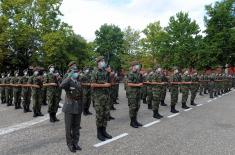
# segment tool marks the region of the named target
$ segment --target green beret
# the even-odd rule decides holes
[[[104,59],[104,56],[100,56],[96,58],[96,61],[97,63]]]

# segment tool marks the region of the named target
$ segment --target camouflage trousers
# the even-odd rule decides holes
[[[137,114],[139,110],[140,106],[140,98],[128,98],[129,113],[130,118],[138,117],[137,116]]]
[[[0,89],[1,97],[1,102],[2,104],[6,103],[5,89],[6,88],[2,88]]]
[[[9,106],[10,105],[12,104],[13,96],[13,92],[12,88],[6,88],[5,91],[6,98],[6,102]]]
[[[21,103],[21,90],[16,88],[14,89],[13,89],[14,103],[15,107],[19,107]]]
[[[56,88],[48,88],[47,91],[47,95],[48,109],[48,113],[56,113],[58,109],[59,104],[58,101],[58,97]]]
[[[182,103],[186,103],[189,95],[189,88],[181,88],[182,96]]]
[[[30,104],[31,100],[31,94],[30,90],[26,89],[24,90],[23,88],[22,93],[22,99],[23,97],[22,103],[23,107],[28,108]]]
[[[41,94],[41,89],[33,89],[32,92],[32,97],[33,109],[36,113],[41,112],[41,105],[42,101]]]
[[[165,85],[162,89],[161,94],[161,99],[159,100],[164,101],[166,96],[167,90],[166,86]]]
[[[47,88],[43,87],[45,88],[42,88],[42,104],[45,105],[46,105],[47,101]]]
[[[152,105],[152,101],[153,97],[152,88],[151,86],[147,86],[147,103],[148,105]]]
[[[90,88],[83,88],[83,104],[84,110],[87,109],[89,109],[91,102],[91,92]]]
[[[178,101],[178,97],[179,91],[177,86],[173,86],[172,88],[171,86],[171,106],[176,105]]]
[[[160,101],[161,97],[161,88],[157,87],[154,87],[153,90],[153,94],[152,107],[153,111],[160,109],[159,108]]]
[[[192,103],[195,99],[197,94],[198,88],[198,86],[192,86],[190,92],[191,90],[191,101]]]
[[[106,127],[107,125],[107,121],[109,120],[110,110],[109,100],[109,96],[108,92],[100,93],[98,93],[94,92],[94,99],[95,103],[94,107],[95,105],[96,117],[96,123],[97,127]]]

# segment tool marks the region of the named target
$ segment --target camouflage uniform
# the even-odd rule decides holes
[[[165,85],[162,85],[161,98],[161,105],[163,106],[167,106],[164,101],[165,101],[165,99],[167,91],[167,84],[163,84]],[[168,80],[165,74],[166,73],[163,73],[161,74],[162,82],[168,83]]]
[[[152,105],[153,113],[153,117],[159,119],[163,117],[163,115],[162,117],[159,113],[159,106],[161,98],[162,91],[163,89],[162,90],[162,85],[160,84],[154,84],[152,87],[153,96]],[[160,83],[162,82],[162,78],[160,73],[159,72],[155,72],[153,75],[152,80],[149,82],[156,82]]]
[[[30,108],[31,96],[31,89],[28,87],[22,87],[22,97],[23,99],[22,103],[24,110],[24,112],[31,112]],[[22,77],[21,76],[20,83],[24,85],[28,84],[29,76],[25,75]]]
[[[215,81],[215,77],[212,73],[209,77],[209,81],[208,85],[210,98],[213,98],[214,96],[214,91]]]
[[[55,86],[47,86],[47,92],[46,96],[47,94],[48,108],[48,112],[50,116],[50,122],[54,122],[59,121],[56,117],[56,115],[58,108],[59,104],[58,106],[58,94],[57,96],[59,84],[57,80],[57,77],[52,73],[48,73],[47,77],[45,81],[45,84],[49,84],[52,83],[57,85]]]
[[[5,104],[6,102],[5,90],[5,86],[0,86],[1,102],[1,104]],[[0,84],[5,84],[4,81],[4,76],[2,73],[2,77],[0,79]]]
[[[172,113],[176,113],[180,112],[175,109],[175,105],[177,104],[178,100],[179,91],[179,87],[178,84],[174,84],[172,83],[170,88],[171,92],[171,111]],[[179,73],[175,73],[171,78],[171,82],[181,82],[181,77]]]
[[[42,90],[42,105],[47,105],[47,87],[43,87]],[[48,74],[44,73],[43,78],[43,83],[46,83],[47,79],[47,75]]]
[[[39,86],[41,88],[38,88],[32,87],[32,99],[33,107],[34,115],[32,116],[36,117],[39,116],[43,116],[42,112],[41,114],[41,109],[42,99],[41,97],[43,84],[43,80],[41,76],[36,75],[32,75],[29,79],[29,82],[27,83]]]
[[[189,94],[190,86],[189,84],[181,84],[182,99],[182,108],[187,109],[188,109],[187,105],[186,105]],[[182,78],[182,82],[190,82],[191,80],[190,76],[188,75],[183,75]]]
[[[13,94],[13,90],[11,86],[6,86],[5,89],[6,100],[7,106],[12,106]],[[10,84],[11,78],[12,77],[8,76],[6,78],[5,76],[4,83],[6,84]]]
[[[83,86],[82,84],[83,96],[83,114],[86,115],[90,115],[93,113],[90,113],[89,108],[90,108],[91,100],[91,87],[89,86]],[[87,72],[83,73],[80,77],[81,83],[90,83],[91,81],[91,74],[90,72]]]
[[[21,87],[20,87],[16,85],[20,84],[20,78],[16,76],[14,77],[12,77],[11,82],[11,84],[15,85],[13,87],[13,91],[14,101],[15,109],[19,109],[23,108],[21,106]],[[15,74],[18,74],[18,72],[15,72]]]
[[[142,99],[144,104],[148,103],[146,102],[147,92],[147,85],[143,85],[145,86],[141,87],[141,99]],[[141,73],[141,82],[146,82],[147,80],[147,75],[142,75]]]
[[[152,102],[153,98],[152,85],[147,85],[147,99],[148,109],[152,109]],[[147,76],[147,81],[152,81],[153,77],[153,72],[150,72]]]
[[[196,105],[194,102],[195,98],[196,98],[197,92],[199,88],[199,83],[198,85],[199,79],[197,76],[198,75],[193,75],[192,77],[191,75],[191,80],[192,82],[190,90],[191,92],[191,105],[197,106]]]

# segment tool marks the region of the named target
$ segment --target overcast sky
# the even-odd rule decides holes
[[[118,25],[121,29],[125,29],[128,25],[137,30],[143,30],[149,23],[154,22],[159,20],[161,22],[161,26],[167,26],[169,19],[169,17],[174,15],[180,11],[188,12],[190,17],[196,20],[202,30],[205,29],[203,20],[205,13],[204,5],[213,3],[217,0],[63,0],[63,3],[61,7],[61,10],[64,15],[63,20],[64,21],[71,25],[76,33],[81,35],[89,41],[92,41],[95,37],[94,31],[100,28],[99,27],[105,23]]]

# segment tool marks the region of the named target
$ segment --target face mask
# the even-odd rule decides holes
[[[27,72],[24,72],[25,77],[27,74]]]
[[[140,66],[139,65],[135,65],[136,70],[140,70]]]
[[[18,74],[15,74],[16,77],[18,77]]]
[[[4,78],[3,74],[2,77],[3,78]]]
[[[106,64],[103,60],[101,63],[100,61],[100,66],[101,68],[105,68],[106,66]]]
[[[35,75],[37,76],[39,72],[37,71],[35,71],[34,74]]]
[[[188,75],[188,71],[184,71],[186,72],[183,74]]]
[[[85,71],[86,75],[89,71],[87,68]]]
[[[42,75],[47,76],[47,74],[45,73]]]
[[[178,69],[177,69],[173,72],[175,72],[175,74],[179,73]]]
[[[78,73],[73,73],[72,76],[73,79],[77,79],[79,75]]]
[[[49,69],[50,73],[53,73],[55,69],[53,67]]]
[[[8,77],[10,77],[10,74],[8,74]]]
[[[158,67],[157,72],[161,72],[162,70],[163,69],[159,68]]]

